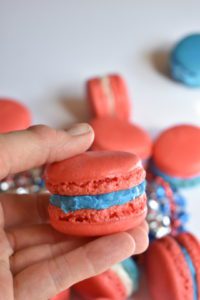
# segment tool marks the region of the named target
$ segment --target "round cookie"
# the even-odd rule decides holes
[[[129,152],[137,155],[144,161],[150,157],[152,148],[152,143],[151,139],[149,135],[145,130],[138,126],[125,121],[122,121],[114,117],[106,117],[102,118],[96,118],[90,121],[90,125],[93,127],[95,134],[95,138],[94,142],[92,146],[92,150],[109,150],[116,151],[116,150]]]
[[[86,300],[91,299],[101,299],[117,300],[115,299],[121,300],[125,300],[129,297],[135,292],[137,291],[138,287],[139,275],[139,271],[137,266],[135,262],[130,258],[129,258],[124,261],[115,265],[105,272],[99,275],[85,280],[79,283],[74,286],[74,290],[79,294],[80,294],[81,298]]]
[[[200,127],[192,125],[179,125],[170,128],[162,132],[155,142],[153,149],[153,163],[151,167],[153,173],[164,178],[168,182],[172,185],[178,187],[186,187],[194,185],[200,183]]]
[[[174,79],[183,83],[188,86],[193,87],[199,87],[200,85],[200,33],[195,33],[197,34],[191,34],[185,37],[178,42],[172,51],[170,57],[170,62],[171,74]]]
[[[50,199],[49,210],[50,220],[53,227],[59,231],[69,235],[88,236],[95,236],[104,235],[127,230],[139,225],[145,218],[147,210],[146,204],[145,185],[145,172],[138,157],[130,153],[106,151],[90,151],[64,161],[51,164],[46,168],[45,175],[46,185],[50,192],[53,194]]]
[[[15,100],[11,99],[4,98],[0,98],[0,133],[4,133],[12,131],[20,130],[28,128],[31,124],[31,115],[29,110],[23,105]]]
[[[175,238],[168,236],[153,242],[150,246],[145,255],[145,262],[144,267],[145,267],[148,285],[152,300],[160,300],[160,295],[162,295],[162,300],[167,300],[171,299],[176,300],[199,300],[200,282],[200,245],[197,239],[189,233],[182,233]]]
[[[51,299],[52,300],[69,300],[70,298],[70,290],[68,289],[60,293]]]
[[[128,120],[130,116],[130,101],[126,84],[122,77],[117,74],[112,74],[103,77],[99,77],[93,78],[87,81],[86,87],[87,91],[87,96],[92,112],[93,117],[114,116],[122,120]]]

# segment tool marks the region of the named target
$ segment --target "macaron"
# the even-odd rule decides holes
[[[70,290],[68,289],[66,290],[65,290],[57,295],[50,300],[69,300],[70,298]]]
[[[130,101],[128,92],[126,84],[124,80],[120,75],[116,74],[113,74],[102,77],[98,77],[89,79],[86,84],[87,96],[93,117],[114,116],[122,120],[128,120],[130,116]]]
[[[90,151],[66,160],[48,165],[45,172],[45,176],[46,186],[53,195],[50,197],[49,212],[50,220],[53,227],[59,231],[69,235],[86,236],[99,236],[124,231],[139,225],[145,218],[147,211],[145,189],[145,172],[138,157],[130,153],[106,151]]]
[[[179,125],[169,128],[161,133],[158,137],[154,144],[153,151],[153,161],[151,169],[154,174],[162,177],[173,186],[178,187],[189,187],[200,183],[200,127],[186,124],[187,125]]]
[[[0,133],[6,133],[12,131],[20,130],[28,128],[31,124],[31,114],[27,107],[15,100],[6,98],[0,98]]]
[[[200,87],[200,33],[194,33],[196,34],[191,34],[185,37],[178,42],[173,49],[170,56],[170,62],[171,74],[174,79],[188,86],[193,87]]]
[[[74,290],[82,297],[80,298],[86,300],[91,299],[95,299],[106,298],[110,300],[125,300],[129,298],[133,293],[137,291],[138,287],[139,277],[139,271],[137,265],[130,257],[122,262],[117,264],[112,267],[107,271],[101,274],[91,278],[85,280],[75,285],[74,286]]]
[[[146,188],[148,210],[147,217],[147,221],[149,225],[149,232],[150,240],[161,238],[168,234],[175,235],[185,230],[189,219],[189,215],[187,211],[187,201],[176,188],[172,188],[168,182],[164,181],[164,179],[160,177],[155,177],[147,180],[147,190]]]
[[[100,118],[95,118],[90,121],[90,124],[94,130],[95,134],[94,142],[91,149],[94,150],[107,150],[114,151],[118,150],[133,153],[140,157],[141,160],[146,161],[148,160],[151,154],[152,148],[152,142],[150,137],[148,133],[143,129],[137,125],[129,123],[128,121],[123,121],[114,117],[104,117]]]
[[[168,236],[153,242],[145,254],[145,262],[144,266],[146,271],[147,281],[152,300],[161,300],[167,300],[171,299],[176,300],[196,300],[200,299],[200,245],[198,240],[190,233],[182,233],[176,237]]]

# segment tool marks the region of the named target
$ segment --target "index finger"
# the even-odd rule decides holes
[[[21,172],[44,164],[65,159],[83,152],[89,148],[93,140],[94,136],[92,128],[87,124],[77,124],[67,131],[53,129],[44,125],[39,125],[31,127],[27,130],[19,131],[0,135],[0,180],[10,174]]]

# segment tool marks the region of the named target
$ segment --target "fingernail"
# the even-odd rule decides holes
[[[92,130],[89,124],[85,123],[79,123],[81,124],[77,124],[75,125],[67,131],[69,135],[70,134],[72,136],[77,136],[89,133],[91,130],[92,132]]]

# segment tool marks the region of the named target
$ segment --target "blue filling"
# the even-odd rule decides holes
[[[74,211],[84,209],[89,209],[102,210],[117,205],[122,205],[137,198],[143,194],[145,193],[146,183],[145,181],[140,184],[130,189],[113,192],[105,194],[93,195],[72,196],[52,195],[50,198],[50,203],[55,206],[59,207],[63,212],[67,213],[71,211]]]
[[[193,287],[193,300],[198,300],[198,292],[197,281],[195,268],[191,258],[188,252],[185,248],[181,246],[181,250],[184,256],[190,271],[192,277]]]
[[[171,54],[170,60],[172,76],[175,80],[180,81],[184,83],[189,86],[194,87],[200,86],[200,34],[193,34],[188,36],[183,39],[176,45]]]
[[[133,260],[134,259],[129,258],[121,262],[122,265],[124,269],[131,279],[133,283],[134,288],[135,286],[135,292],[138,288],[139,282],[139,272],[138,268],[136,264]]]
[[[174,177],[171,176],[166,174],[158,169],[154,164],[151,164],[151,169],[154,174],[161,177],[166,181],[173,187],[180,187],[185,188],[194,186],[200,184],[200,176],[192,177],[188,178]]]

